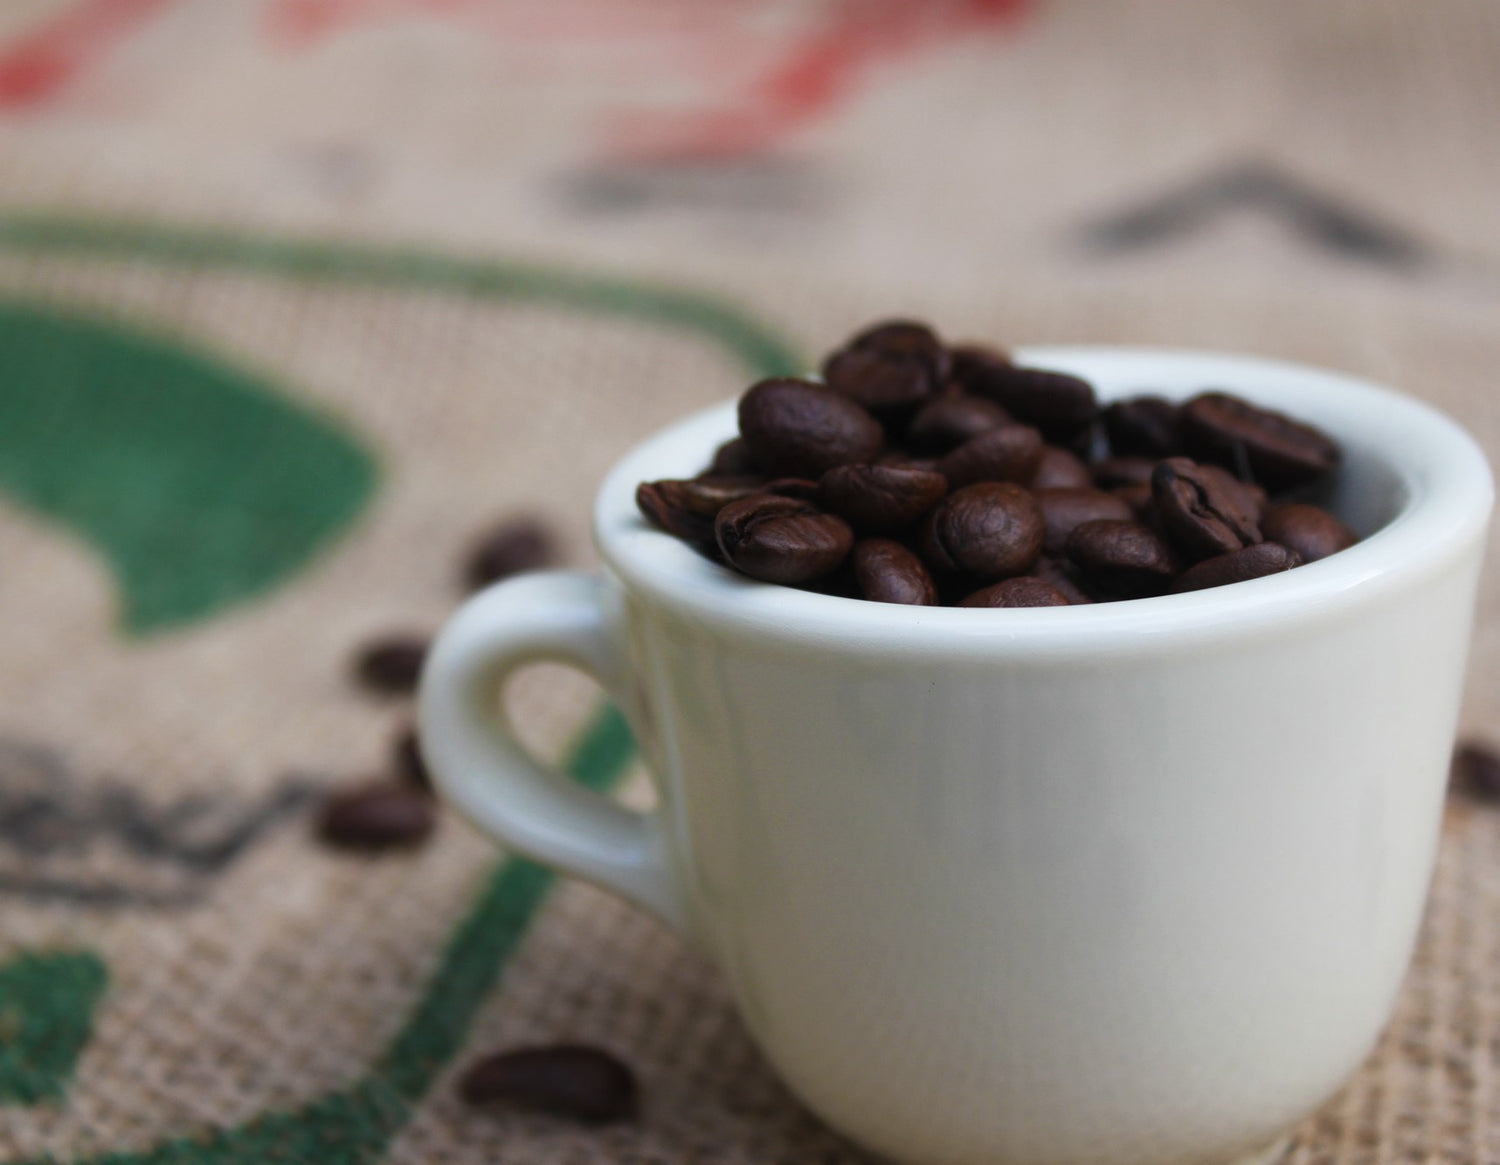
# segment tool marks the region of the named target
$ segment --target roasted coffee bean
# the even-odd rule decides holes
[[[875,324],[859,332],[845,344],[846,350],[873,350],[892,357],[910,357],[928,363],[936,384],[941,385],[947,381],[951,373],[951,356],[947,348],[929,326],[920,322],[907,320],[890,320]]]
[[[1202,472],[1236,499],[1238,507],[1258,524],[1268,505],[1268,496],[1266,490],[1256,483],[1239,479],[1229,469],[1210,463],[1198,463]]]
[[[1356,535],[1334,515],[1314,505],[1303,503],[1286,503],[1269,508],[1263,520],[1262,530],[1266,538],[1279,543],[1296,552],[1304,563],[1316,561],[1353,545],[1357,540]]]
[[[1500,802],[1500,756],[1492,748],[1474,741],[1462,741],[1454,752],[1450,772],[1450,787],[1456,791],[1489,802]]]
[[[1238,494],[1189,458],[1174,457],[1160,462],[1153,473],[1152,486],[1153,496],[1162,525],[1174,545],[1191,559],[1203,559],[1229,553],[1262,540],[1262,534],[1253,517],[1242,508]]]
[[[1044,444],[1040,431],[1028,425],[1008,425],[985,432],[954,449],[939,461],[938,468],[954,490],[973,483],[1006,481],[1021,484],[1029,483],[1034,477],[1043,455]]]
[[[1115,402],[1103,410],[1103,420],[1113,454],[1120,456],[1136,456],[1155,459],[1173,456],[1182,451],[1178,427],[1178,406],[1163,397],[1145,395]]]
[[[1278,543],[1266,541],[1200,562],[1180,575],[1173,584],[1172,591],[1178,593],[1227,585],[1287,571],[1301,564],[1300,558],[1292,551]]]
[[[976,365],[964,385],[968,392],[995,400],[1018,421],[1038,427],[1052,440],[1066,441],[1087,428],[1099,410],[1092,385],[1083,379],[1062,373],[1007,364],[991,364]]]
[[[823,386],[793,378],[762,381],[748,390],[740,400],[738,413],[741,432],[755,461],[773,476],[815,479],[836,465],[874,461],[882,449],[884,437],[880,424],[855,402]]]
[[[852,465],[836,467],[824,474],[820,482],[819,499],[824,508],[844,518],[858,532],[875,534],[896,532],[907,527],[929,511],[948,491],[948,480],[940,473],[896,466]]]
[[[415,689],[420,678],[428,647],[427,640],[413,636],[394,636],[371,643],[360,651],[355,662],[355,673],[359,681],[369,689],[385,693],[406,693]]]
[[[1157,462],[1153,459],[1140,457],[1111,457],[1091,465],[1094,484],[1102,489],[1108,490],[1131,485],[1149,484]]]
[[[1179,569],[1179,562],[1172,548],[1149,527],[1135,521],[1106,519],[1086,522],[1076,527],[1068,538],[1066,552],[1090,586],[1111,595],[1132,598],[1158,594],[1165,590]]]
[[[1315,480],[1335,468],[1341,456],[1337,444],[1316,428],[1223,392],[1208,392],[1189,400],[1180,411],[1180,425],[1186,449],[1200,460],[1210,460],[1248,475],[1274,493]]]
[[[987,482],[968,486],[951,493],[932,513],[923,527],[922,552],[928,564],[941,571],[962,571],[987,581],[1026,573],[1039,556],[1044,533],[1044,521],[1040,507],[1029,492],[1016,484]]]
[[[318,835],[326,843],[337,847],[371,852],[416,846],[432,831],[436,818],[435,802],[429,794],[408,784],[389,781],[379,781],[337,793],[324,804],[318,823]]]
[[[797,585],[831,574],[846,558],[854,542],[853,532],[843,519],[822,511],[805,500],[759,493],[724,506],[715,520],[716,539],[726,562],[749,576],[767,582]]]
[[[1043,554],[1032,569],[1032,575],[1048,583],[1060,592],[1071,605],[1091,604],[1096,600],[1081,586],[1076,567],[1064,558]]]
[[[982,392],[981,385],[1003,377],[1013,364],[1009,353],[996,347],[979,344],[964,344],[950,348],[951,364],[951,382],[967,392]]]
[[[480,538],[472,549],[465,568],[465,580],[471,588],[480,588],[522,572],[541,569],[554,565],[559,559],[557,539],[552,530],[536,517],[522,516],[507,520]]]
[[[634,1118],[639,1110],[638,1089],[633,1070],[607,1051],[584,1045],[562,1044],[542,1047],[527,1047],[486,1057],[470,1066],[460,1078],[459,1093],[464,1102],[475,1106],[500,1104],[538,1111],[595,1126]]]
[[[938,458],[918,458],[899,450],[891,450],[881,455],[873,464],[877,465],[937,472]]]
[[[416,728],[409,726],[403,730],[397,738],[393,750],[393,766],[397,776],[411,786],[428,791],[432,790],[431,778],[421,751]]]
[[[736,437],[718,447],[715,453],[707,475],[720,476],[740,476],[760,473],[743,438]]]
[[[1069,451],[1056,446],[1045,446],[1037,471],[1028,486],[1034,491],[1049,489],[1087,489],[1092,487],[1093,479],[1089,469],[1082,460]]]
[[[899,542],[884,538],[865,538],[855,543],[851,556],[859,595],[866,600],[896,604],[932,606],[938,603],[938,590],[930,574],[918,556]]]
[[[866,330],[855,337],[845,348],[830,355],[822,369],[824,382],[833,390],[852,399],[873,414],[891,419],[910,417],[912,410],[934,397],[946,379],[950,362],[947,352],[935,334],[923,324],[895,320]]]
[[[1135,483],[1116,487],[1108,492],[1124,502],[1131,510],[1136,519],[1154,528],[1159,527],[1159,516],[1156,512],[1152,488],[1149,483]]]
[[[1045,521],[1044,553],[1059,555],[1064,553],[1068,537],[1075,528],[1085,522],[1097,520],[1131,520],[1136,516],[1124,500],[1112,494],[1090,488],[1034,489],[1034,496],[1041,509]]]
[[[924,405],[912,419],[905,433],[905,441],[913,450],[942,454],[987,431],[1012,423],[1012,419],[1000,405],[980,397],[951,393],[939,397]]]
[[[704,477],[687,480],[668,479],[638,486],[636,497],[638,507],[656,525],[679,538],[696,543],[713,542],[713,519],[724,505],[759,492],[772,492],[768,483],[758,476]]]
[[[1033,576],[1022,576],[1008,579],[969,594],[957,604],[962,607],[1026,608],[1070,605],[1068,598],[1056,587],[1040,578]]]
[[[757,492],[817,503],[820,491],[819,481],[800,478],[780,478],[768,482]]]

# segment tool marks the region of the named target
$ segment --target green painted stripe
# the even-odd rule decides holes
[[[503,861],[473,908],[452,935],[420,1003],[366,1079],[290,1112],[264,1114],[236,1128],[170,1141],[143,1152],[111,1154],[85,1159],[90,1165],[263,1165],[279,1161],[326,1165],[370,1165],[380,1159],[442,1069],[463,1047],[470,1027],[557,876],[549,870],[521,858]],[[583,785],[597,791],[607,791],[623,776],[634,756],[634,744],[623,717],[612,706],[605,709],[573,749],[565,770]],[[56,1165],[49,1158],[29,1165]]]
[[[116,257],[182,267],[224,267],[242,271],[257,271],[294,279],[411,288],[485,298],[544,301],[576,309],[647,320],[715,339],[760,376],[789,375],[805,369],[797,350],[733,303],[691,290],[482,259],[467,259],[420,250],[290,239],[206,229],[39,214],[0,215],[0,247],[33,253]]]

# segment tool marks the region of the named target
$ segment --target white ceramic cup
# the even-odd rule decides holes
[[[505,582],[472,599],[437,639],[421,689],[421,741],[440,789],[478,824],[515,849],[608,888],[654,913],[719,964],[754,1038],[796,1093],[828,1122],[870,1148],[921,1165],[1173,1165],[1253,1160],[1341,1085],[1367,1054],[1389,1014],[1412,948],[1433,865],[1493,485],[1482,453],[1455,423],[1415,400],[1346,376],[1257,359],[1151,350],[1048,347],[1021,351],[1020,361],[1087,376],[1105,399],[1148,390],[1179,398],[1217,386],[1306,419],[1338,437],[1346,453],[1333,506],[1365,539],[1326,561],[1222,589],[1092,606],[1006,610],[901,607],[836,598],[753,582],[714,565],[640,518],[633,499],[639,481],[695,475],[736,428],[733,403],[692,416],[636,448],[606,479],[594,515],[604,574],[548,573]],[[537,658],[570,661],[598,677],[627,715],[659,790],[659,809],[640,815],[572,785],[525,755],[499,712],[497,690],[510,671]]]

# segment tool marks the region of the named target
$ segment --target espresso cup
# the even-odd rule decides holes
[[[504,845],[611,890],[655,915],[718,964],[754,1040],[797,1095],[830,1124],[869,1148],[916,1165],[1200,1165],[1269,1160],[1287,1129],[1331,1095],[1368,1054],[1390,1012],[1413,946],[1433,867],[1493,487],[1483,455],[1456,423],[1413,399],[1347,376],[1258,359],[1153,350],[1039,347],[1017,360],[1087,377],[1105,400],[1150,390],[1177,399],[1218,387],[1316,424],[1340,440],[1345,455],[1330,505],[1363,539],[1324,561],[1219,589],[1088,606],[1002,610],[905,607],[833,597],[749,581],[644,522],[633,501],[640,481],[695,476],[736,428],[733,402],[696,414],[640,445],[605,480],[594,513],[603,574],[545,573],[499,584],[469,601],[436,640],[421,688],[421,741],[439,789]],[[568,661],[597,677],[628,718],[659,793],[654,811],[637,813],[572,784],[527,756],[500,712],[498,689],[515,668],[537,659]]]

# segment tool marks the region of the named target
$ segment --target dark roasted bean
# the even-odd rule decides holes
[[[979,397],[954,393],[941,396],[924,405],[915,415],[906,430],[905,439],[911,448],[920,452],[945,453],[984,432],[1012,423],[1010,416],[1002,407],[992,401]]]
[[[1153,497],[1163,528],[1176,547],[1191,559],[1201,559],[1226,554],[1261,541],[1262,535],[1252,515],[1242,508],[1240,493],[1190,459],[1175,457],[1160,462],[1154,472],[1152,482]]]
[[[1173,594],[1227,585],[1287,571],[1299,565],[1301,561],[1294,552],[1277,543],[1266,541],[1213,558],[1204,560],[1180,575],[1172,587]]]
[[[880,424],[855,402],[819,384],[791,379],[762,380],[746,392],[739,403],[739,421],[742,434],[756,462],[776,477],[816,478],[835,465],[873,461],[880,453],[884,438]]]
[[[465,568],[465,578],[470,587],[479,588],[522,572],[546,568],[555,564],[559,558],[557,539],[551,528],[535,517],[523,516],[509,519],[482,536],[472,549]]]
[[[1279,543],[1296,552],[1304,563],[1316,561],[1353,545],[1357,540],[1356,535],[1334,515],[1314,505],[1303,503],[1288,503],[1270,507],[1262,521],[1262,530],[1266,538]]]
[[[1201,471],[1236,498],[1238,507],[1258,524],[1268,504],[1267,491],[1257,483],[1241,480],[1226,468],[1210,463],[1199,463]]]
[[[1032,480],[1041,461],[1044,445],[1040,431],[1028,425],[1008,425],[985,432],[954,449],[939,461],[938,468],[954,490],[973,483],[1006,481],[1025,485]]]
[[[366,688],[386,693],[405,693],[414,690],[420,678],[428,647],[428,640],[413,636],[395,636],[372,642],[361,650],[355,661],[355,675]]]
[[[1093,386],[1083,379],[1059,372],[991,362],[976,361],[967,365],[967,379],[960,381],[968,392],[995,400],[1018,421],[1038,427],[1052,440],[1065,441],[1076,436],[1092,422],[1098,411]]]
[[[684,488],[689,482],[668,479],[656,482],[642,482],[636,487],[636,506],[646,518],[663,531],[698,546],[713,541],[713,516],[699,513],[687,501]]]
[[[949,356],[936,335],[924,325],[905,321],[893,321],[868,329],[853,338],[845,348],[830,355],[823,365],[823,378],[829,388],[850,398],[877,416],[909,418],[911,411],[936,394],[948,376]]]
[[[1461,741],[1454,752],[1450,772],[1450,787],[1455,791],[1489,802],[1500,803],[1500,756],[1492,748],[1474,741]]]
[[[1087,489],[1093,486],[1092,475],[1087,465],[1071,451],[1055,446],[1046,446],[1037,470],[1028,487],[1035,491],[1050,489]]]
[[[899,542],[883,538],[864,538],[855,544],[851,557],[860,597],[870,601],[909,605],[937,605],[938,591],[930,574],[918,556]]]
[[[1201,393],[1181,408],[1180,423],[1185,446],[1197,458],[1222,464],[1242,474],[1246,472],[1273,493],[1315,480],[1335,468],[1341,458],[1337,444],[1318,429],[1224,392]]]
[[[638,1089],[633,1071],[611,1053],[591,1046],[563,1044],[543,1047],[528,1047],[486,1057],[467,1068],[458,1083],[462,1101],[474,1106],[498,1104],[539,1111],[595,1126],[634,1118],[639,1110]]]
[[[1096,463],[1091,467],[1094,482],[1099,488],[1107,490],[1130,485],[1149,484],[1157,462],[1153,459],[1140,457],[1112,457]]]
[[[1034,495],[1043,515],[1045,524],[1044,552],[1053,555],[1063,555],[1069,534],[1079,525],[1087,521],[1111,519],[1125,521],[1133,519],[1135,515],[1125,501],[1112,494],[1088,488],[1036,489]]]
[[[1033,576],[1020,576],[1002,581],[969,594],[957,604],[962,607],[1028,608],[1070,605],[1069,600],[1059,589],[1043,579]]]
[[[856,531],[875,534],[899,532],[924,515],[948,492],[948,481],[941,473],[897,466],[853,465],[836,467],[824,474],[820,482],[819,499],[824,508],[843,517]]]
[[[1069,537],[1066,548],[1069,559],[1078,567],[1087,583],[1105,593],[1126,598],[1142,597],[1162,593],[1180,568],[1177,556],[1163,539],[1148,527],[1138,522],[1115,520],[1095,520],[1078,525]]]
[[[1103,410],[1103,419],[1112,452],[1118,456],[1136,456],[1155,459],[1173,456],[1182,451],[1178,429],[1178,406],[1163,397],[1145,395],[1114,402]]]
[[[1121,499],[1131,510],[1136,519],[1155,528],[1159,523],[1159,517],[1156,512],[1152,488],[1149,483],[1136,483],[1116,487],[1108,492]]]
[[[726,505],[715,520],[716,539],[726,562],[747,575],[768,582],[798,585],[829,575],[845,560],[854,542],[853,532],[842,518],[823,512],[807,501],[767,494],[757,494]]]
[[[893,357],[909,357],[921,360],[929,365],[934,381],[940,386],[948,380],[951,373],[951,355],[934,331],[927,325],[916,321],[902,320],[887,320],[863,329],[846,343],[845,348],[852,350],[874,350]]]
[[[715,453],[707,475],[720,476],[740,476],[760,473],[743,438],[736,437],[718,447]]]
[[[318,835],[325,843],[342,848],[371,852],[415,846],[426,838],[435,824],[436,812],[433,797],[407,783],[379,781],[337,793],[324,804],[318,823]]]
[[[1028,491],[1012,483],[986,483],[967,486],[949,495],[930,516],[923,529],[922,550],[928,564],[941,571],[959,570],[988,581],[1026,573],[1039,554],[1045,529],[1040,507]]]
[[[1032,575],[1052,585],[1073,605],[1091,604],[1096,600],[1084,590],[1080,583],[1077,570],[1066,558],[1051,556],[1043,554],[1032,569]]]
[[[776,479],[768,482],[757,492],[816,503],[820,492],[819,481],[809,479],[788,477]]]
[[[397,736],[393,749],[393,765],[396,775],[405,782],[420,789],[431,791],[432,785],[431,778],[421,751],[417,732],[414,726],[408,726]]]

